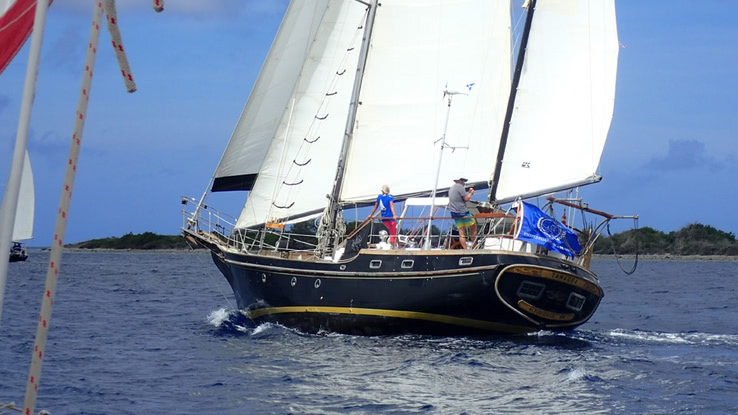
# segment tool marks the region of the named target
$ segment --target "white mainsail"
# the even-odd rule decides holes
[[[378,10],[363,82],[353,139],[348,157],[341,197],[343,201],[369,201],[375,198],[383,184],[389,184],[394,195],[427,194],[434,188],[439,147],[438,140],[443,134],[447,111],[447,101],[442,94],[445,88],[468,94],[454,96],[450,113],[446,141],[448,145],[461,148],[444,150],[440,176],[440,187],[451,187],[453,179],[463,176],[474,182],[488,182],[491,178],[510,86],[510,5],[509,1],[465,0],[456,1],[425,0],[421,1],[383,1]]]
[[[33,229],[35,209],[35,195],[33,175],[28,153],[26,151],[21,178],[17,207],[11,241],[18,242],[31,239],[33,238]]]
[[[291,2],[268,55],[226,149],[216,170],[213,191],[234,190],[251,190],[252,187],[299,76],[304,62],[329,2],[328,0],[308,0]]]
[[[554,1],[539,0],[535,9],[522,75],[519,85],[496,196],[496,200],[509,200],[519,196],[532,196],[552,190],[574,187],[578,183],[596,180],[596,174],[613,114],[618,47],[614,0],[593,1],[587,0]]]
[[[235,226],[240,228],[301,215],[308,212],[321,211],[327,204],[327,196],[331,191],[348,112],[352,85],[357,64],[366,10],[365,6],[358,2],[352,1],[330,0],[313,37],[305,40],[309,47],[290,95],[284,108],[253,188]]]

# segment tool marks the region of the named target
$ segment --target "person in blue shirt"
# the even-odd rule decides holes
[[[389,232],[389,242],[393,247],[395,246],[396,232],[396,220],[397,218],[394,207],[394,198],[390,193],[390,187],[386,184],[382,186],[381,193],[377,197],[375,204],[369,216],[372,217],[377,209],[380,209],[382,219],[383,223],[387,228]]]

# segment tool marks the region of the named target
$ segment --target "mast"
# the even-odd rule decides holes
[[[492,185],[489,192],[488,201],[492,202],[496,200],[496,194],[499,182],[505,150],[515,103],[516,96],[524,62],[526,49],[531,28],[532,20],[536,5],[536,0],[527,0],[528,4],[528,10],[522,38],[517,58],[516,65],[509,98],[498,150],[494,176],[492,180]]]
[[[368,11],[362,43],[357,66],[347,120],[345,128],[344,137],[337,165],[336,174],[327,212],[330,219],[328,223],[328,239],[324,249],[325,253],[330,252],[332,250],[337,238],[336,231],[336,224],[340,208],[339,203],[339,199],[343,182],[347,157],[353,135],[354,126],[359,103],[359,98],[363,76],[368,54],[370,41],[377,9],[378,5],[378,0],[372,0],[368,3],[361,0],[355,0],[369,7]]]

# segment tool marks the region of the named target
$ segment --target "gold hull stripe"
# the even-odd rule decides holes
[[[544,318],[549,320],[560,321],[570,321],[574,319],[575,315],[571,313],[564,314],[547,311],[534,306],[530,304],[523,300],[518,300],[518,306],[522,309],[526,311],[539,317]]]
[[[512,333],[516,334],[536,331],[534,328],[528,327],[504,324],[472,319],[420,312],[364,308],[342,307],[291,306],[286,307],[279,307],[267,308],[249,311],[244,312],[249,318],[254,319],[267,315],[287,313],[318,313],[341,314],[365,316],[377,316],[420,320],[486,330],[505,333]]]
[[[599,297],[602,297],[602,290],[595,284],[572,274],[554,271],[549,269],[529,266],[513,266],[505,269],[504,273],[511,272],[519,274],[542,278],[560,282],[580,288],[593,294]]]

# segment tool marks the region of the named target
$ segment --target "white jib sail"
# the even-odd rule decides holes
[[[519,195],[531,195],[551,189],[562,189],[571,184],[584,181],[596,175],[613,113],[618,50],[614,0],[579,0],[561,1],[539,0],[536,6],[521,79],[519,85],[496,198],[509,200]]]
[[[510,86],[510,3],[506,1],[472,0],[445,1],[437,0],[416,1],[383,1],[378,10],[362,88],[358,113],[341,196],[342,201],[367,201],[376,198],[382,184],[389,184],[394,195],[429,193],[435,185],[439,145],[438,141],[443,134],[448,104],[442,93],[446,88],[467,94],[453,97],[445,143],[458,148],[444,150],[439,183],[439,188],[450,188],[453,179],[463,176],[474,182],[487,182],[491,177]]]
[[[26,152],[21,178],[18,202],[11,241],[18,242],[28,240],[33,238],[33,230],[35,206],[35,193],[33,176],[28,152]]]
[[[253,188],[235,226],[241,228],[276,220],[285,220],[324,208],[329,200],[325,196],[331,192],[348,112],[351,93],[361,42],[366,9],[360,2],[351,1],[330,0],[313,38],[309,39],[308,54],[300,65],[299,75],[282,114]]]
[[[288,9],[252,91],[215,173],[214,190],[250,190],[274,135],[299,75],[302,66],[329,1],[325,0],[292,1]]]

